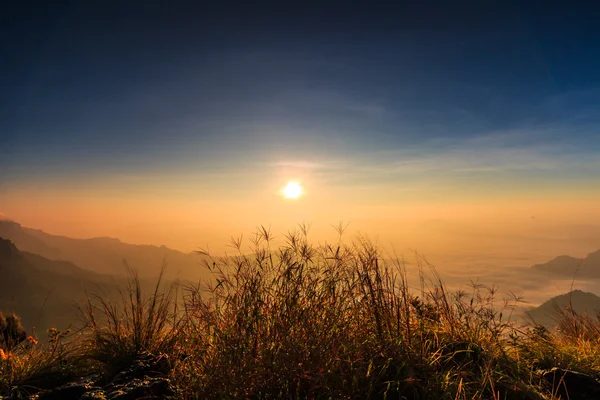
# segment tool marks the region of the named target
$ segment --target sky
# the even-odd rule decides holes
[[[1,18],[0,109],[0,215],[49,232],[75,237],[111,236],[135,243],[163,244],[187,251],[206,245],[218,248],[229,239],[263,224],[281,232],[303,221],[312,224],[320,241],[337,221],[349,222],[354,229],[394,243],[402,241],[421,246],[433,240],[446,241],[439,233],[459,223],[487,234],[548,231],[567,224],[600,225],[600,28],[600,8],[589,3],[533,1],[447,2],[351,2],[252,2],[64,2],[58,1],[7,5]],[[290,180],[300,182],[305,191],[298,200],[283,199],[279,190]]]

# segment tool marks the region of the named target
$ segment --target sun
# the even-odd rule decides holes
[[[292,199],[296,199],[300,197],[303,193],[303,189],[299,182],[293,181],[289,181],[286,186],[282,188],[282,194],[285,198]]]

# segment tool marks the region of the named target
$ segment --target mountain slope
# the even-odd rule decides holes
[[[75,239],[46,233],[40,230],[23,227],[18,223],[10,221],[0,221],[0,237],[11,240],[21,250],[37,254],[48,259],[69,261],[82,268],[100,273],[119,275],[125,275],[125,262],[131,267],[138,270],[141,276],[156,276],[165,262],[167,266],[167,276],[171,278],[177,277],[196,281],[206,276],[206,272],[199,264],[203,257],[197,254],[187,254],[162,246],[140,245],[126,244],[117,239],[109,238]]]
[[[0,312],[15,312],[22,318],[24,325],[29,332],[34,326],[39,334],[50,327],[63,329],[78,321],[77,303],[86,296],[86,290],[105,292],[109,295],[116,292],[115,280],[111,277],[84,270],[69,262],[50,260],[35,254],[19,251],[11,241],[0,238]]]
[[[529,322],[533,321],[537,324],[545,326],[549,329],[553,329],[557,324],[556,319],[558,310],[564,310],[567,306],[571,306],[576,313],[581,314],[587,314],[594,317],[600,310],[600,297],[592,293],[579,290],[574,291],[554,297],[526,313],[529,318]]]
[[[600,249],[594,252],[589,254],[584,258],[580,259],[565,255],[562,255],[555,258],[546,263],[532,266],[532,268],[543,272],[568,277],[600,279]]]

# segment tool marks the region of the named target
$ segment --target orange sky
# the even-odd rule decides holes
[[[215,251],[223,251],[231,236],[248,235],[260,225],[270,226],[274,233],[280,234],[303,222],[312,224],[311,236],[316,241],[333,240],[336,235],[331,225],[343,221],[349,223],[349,238],[358,233],[364,233],[386,245],[392,245],[402,249],[410,247],[424,252],[482,250],[498,247],[519,250],[531,246],[532,240],[548,244],[542,250],[551,251],[564,228],[578,225],[591,227],[600,225],[600,197],[593,194],[565,195],[553,199],[546,195],[522,194],[465,195],[448,191],[442,202],[440,195],[443,190],[421,189],[418,194],[374,186],[364,190],[318,186],[318,180],[303,180],[305,192],[300,199],[290,200],[282,197],[278,191],[287,181],[279,179],[259,185],[245,194],[233,196],[204,196],[193,191],[153,191],[149,188],[132,190],[62,189],[23,189],[3,193],[0,199],[0,209],[5,215],[27,227],[39,228],[50,233],[76,237],[112,236],[131,243],[166,245],[186,252],[206,246]],[[563,246],[583,252],[586,244],[580,250],[565,235]]]

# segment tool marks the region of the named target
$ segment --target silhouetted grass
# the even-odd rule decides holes
[[[189,358],[178,366],[178,376],[189,397],[204,398],[496,398],[536,396],[530,369],[524,368],[513,354],[516,348],[510,345],[510,336],[516,334],[494,303],[495,289],[474,285],[472,293],[449,294],[433,268],[427,265],[435,279],[428,283],[422,273],[420,290],[410,290],[402,260],[384,263],[376,246],[364,238],[350,247],[342,244],[314,246],[308,242],[306,229],[302,227],[298,232],[287,235],[286,245],[271,250],[271,234],[263,228],[253,239],[252,255],[243,254],[240,241],[234,241],[236,256],[212,259],[206,266],[214,273],[217,283],[205,295],[198,286],[189,290],[186,305],[190,325],[188,330]]]
[[[135,270],[127,268],[129,274],[128,285],[125,290],[119,289],[121,302],[110,300],[104,295],[96,293],[90,294],[81,309],[87,332],[86,338],[89,356],[114,372],[128,366],[142,354],[171,354],[185,326],[185,317],[179,312],[176,296],[176,284],[170,284],[165,290],[161,287],[164,271],[164,266],[159,275],[153,291],[148,295],[143,292],[139,276]]]

